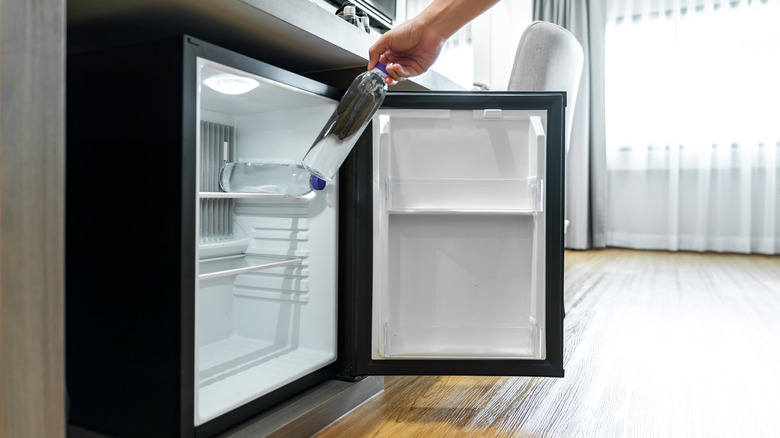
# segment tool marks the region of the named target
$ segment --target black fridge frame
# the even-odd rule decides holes
[[[352,225],[351,251],[342,262],[354,272],[347,291],[351,295],[352,328],[350,374],[355,375],[491,375],[563,377],[563,222],[564,200],[564,145],[566,92],[464,92],[429,91],[389,93],[381,108],[476,110],[480,109],[547,110],[545,201],[546,225],[545,293],[546,305],[546,360],[487,359],[371,360],[373,235],[372,138],[371,128],[364,133],[345,167],[355,194],[354,205],[350,206]]]
[[[343,294],[338,293],[339,306],[337,361],[203,424],[194,425],[195,363],[195,250],[197,239],[194,219],[198,206],[196,180],[197,57],[204,58],[338,101],[343,91],[186,35],[155,41],[69,54],[67,68],[66,228],[66,382],[70,403],[69,424],[110,436],[152,436],[207,437],[227,429],[344,370],[346,354]],[[94,177],[103,178],[103,184],[95,184]],[[121,233],[113,242],[106,238]]]
[[[196,58],[200,57],[275,81],[296,88],[337,101],[342,97],[343,92],[337,89],[271,65],[193,38],[185,36],[185,64],[195,65]],[[260,397],[195,427],[195,437],[209,437],[241,422],[338,373],[344,369],[346,356],[344,342],[337,341],[337,358],[334,362],[312,372]],[[343,311],[343,298],[337,289],[338,310],[337,325],[337,340],[344,339],[345,334],[343,325],[340,318]],[[192,91],[193,100],[197,92],[196,68],[191,68],[192,77],[185,77],[185,87]],[[191,105],[185,104],[185,108],[196,108],[194,99]],[[194,124],[194,113],[191,117]],[[189,74],[186,67],[185,75]],[[194,398],[194,387],[192,391]],[[187,85],[189,80],[191,85]]]

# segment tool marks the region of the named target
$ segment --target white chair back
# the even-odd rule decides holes
[[[508,91],[566,91],[567,95],[565,148],[568,153],[573,117],[584,59],[582,47],[575,37],[567,30],[562,27],[552,23],[540,21],[534,21],[525,30],[520,39],[508,86]]]

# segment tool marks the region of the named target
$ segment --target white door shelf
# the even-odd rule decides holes
[[[298,265],[302,263],[302,259],[283,259],[263,257],[245,255],[241,255],[203,260],[200,261],[198,279],[202,280],[245,273],[279,267],[294,265]]]
[[[388,324],[385,327],[385,358],[450,358],[473,359],[531,358],[542,357],[541,330],[537,325],[515,326],[476,326],[475,327],[423,325],[392,326]]]
[[[387,211],[391,213],[462,213],[511,214],[534,214],[543,210],[543,181],[535,178],[505,179],[385,179],[385,195],[387,203]]]

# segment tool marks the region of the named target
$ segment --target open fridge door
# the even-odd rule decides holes
[[[361,290],[357,329],[371,334],[357,339],[355,374],[562,375],[562,135],[563,94],[411,93],[390,96],[374,119],[372,152],[373,230],[371,299]]]

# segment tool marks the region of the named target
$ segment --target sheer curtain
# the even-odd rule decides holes
[[[610,0],[606,37],[607,224],[607,245],[633,248],[777,254],[780,249],[780,80],[780,0]]]

